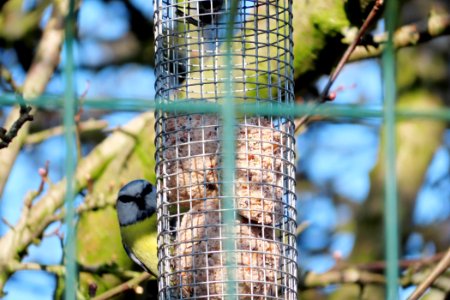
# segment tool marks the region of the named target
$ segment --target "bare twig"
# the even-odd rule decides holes
[[[47,161],[45,167],[41,169],[38,171],[41,177],[41,181],[39,185],[38,190],[34,191],[29,191],[25,196],[24,201],[23,199],[22,218],[26,219],[31,216],[30,215],[31,210],[33,201],[42,193],[44,188],[45,182],[49,181],[48,180],[48,171],[49,161]],[[16,232],[16,227],[13,226],[8,223],[10,228],[12,229],[12,231]],[[8,221],[6,219],[2,219],[3,223],[4,222]],[[2,268],[0,262],[0,272]],[[0,287],[1,285],[1,277],[0,279]],[[34,240],[36,238],[33,238],[33,242]],[[0,291],[1,293],[1,288]]]
[[[20,94],[22,93],[22,87],[17,84],[14,79],[10,71],[2,65],[0,65],[1,75],[1,79],[2,77],[5,81],[5,82],[9,84],[13,92]]]
[[[386,267],[386,262],[376,262],[363,265],[350,265],[340,260],[338,266],[324,273],[318,274],[311,272],[305,273],[301,279],[299,289],[304,290],[313,288],[324,287],[334,284],[374,284],[385,285],[385,276],[379,273]],[[434,264],[439,259],[443,260],[438,264],[434,270],[439,269],[440,273],[433,271],[424,282],[428,282],[425,290],[432,285],[440,288],[443,283],[433,282],[439,275],[448,268],[450,261],[450,250],[446,253],[441,253],[430,257],[411,260],[403,260],[398,263],[402,268],[410,270],[404,273],[399,282],[403,286],[407,286],[419,284],[422,280],[423,276],[410,276],[411,271],[416,275],[422,275],[425,273],[419,273],[419,269],[423,267],[428,267]],[[414,300],[419,299],[414,297]]]
[[[34,120],[33,119],[33,115],[30,113],[32,109],[30,106],[27,106],[22,104],[21,106],[20,104],[19,116],[17,120],[13,123],[9,130],[8,130],[4,128],[0,127],[0,149],[8,147],[12,140],[17,136],[19,131],[23,126],[26,122]]]
[[[40,168],[38,171],[41,177],[41,181],[39,185],[38,190],[34,191],[29,191],[26,195],[23,202],[23,208],[22,213],[25,217],[26,216],[28,215],[31,209],[33,201],[39,196],[40,196],[43,191],[45,183],[48,182],[48,173],[49,161],[46,161],[45,167],[44,168]]]
[[[350,283],[365,284],[384,284],[385,280],[384,275],[380,274],[386,267],[386,261],[381,261],[364,264],[352,265],[341,260],[339,260],[336,266],[329,271],[321,274],[317,274],[313,272],[307,272],[304,276],[299,288],[304,290],[312,288],[323,287],[333,284],[346,284]],[[444,257],[445,253],[439,253],[434,256],[416,259],[401,260],[399,263],[400,268],[404,269],[408,269],[415,273],[416,273],[422,268],[432,265]],[[409,276],[406,271],[400,283],[404,286],[408,286],[416,283],[419,277]]]
[[[375,20],[383,4],[384,0],[376,0],[374,6],[368,16],[359,30],[356,37],[346,50],[344,54],[340,60],[336,68],[333,72],[328,81],[321,95],[322,101],[326,101],[329,96],[328,94],[331,87],[334,82],[344,66],[347,62],[358,44],[360,43],[362,37],[368,30]]]
[[[38,189],[37,194],[43,193],[42,192],[45,184],[48,180],[49,168],[49,161],[47,160],[45,164],[44,168],[40,168],[38,171],[41,178],[40,184]]]
[[[148,273],[143,273],[138,276],[113,288],[98,296],[91,299],[92,300],[104,300],[109,299],[128,290],[136,288],[142,282],[150,278],[152,276]]]
[[[107,197],[103,198],[99,197],[93,201],[89,201],[89,199],[85,199],[85,201],[76,208],[76,214],[82,214],[82,213],[111,206],[115,205],[116,199],[114,198]],[[62,220],[65,216],[66,212],[65,208],[61,208],[60,212],[59,213],[54,215],[52,219],[52,222],[58,221]]]
[[[81,131],[81,118],[84,111],[83,106],[84,101],[89,90],[90,85],[89,81],[87,81],[85,90],[82,94],[78,100],[78,110],[74,117],[74,120],[76,128],[75,133],[77,154],[78,162],[81,158],[81,137],[80,139]]]
[[[374,5],[368,16],[359,30],[355,38],[352,42],[348,47],[343,55],[340,60],[337,66],[332,73],[320,96],[319,100],[312,109],[310,113],[295,121],[295,132],[297,132],[299,128],[308,122],[310,118],[313,111],[322,104],[326,102],[334,99],[336,95],[329,93],[331,87],[344,66],[347,62],[349,60],[350,56],[360,42],[362,37],[368,30],[370,26],[374,23],[379,12],[383,4],[384,0],[376,0]]]
[[[429,265],[435,263],[439,261],[444,257],[445,253],[441,252],[429,257],[425,257],[416,259],[405,259],[399,261],[399,267],[402,269],[413,268],[416,270]],[[358,269],[363,270],[376,272],[383,271],[386,267],[386,261],[377,261],[373,262],[364,264],[360,264],[356,266]]]
[[[4,217],[1,217],[1,221],[11,230],[15,230],[13,225]]]
[[[310,222],[306,221],[305,221],[301,223],[297,226],[296,235],[297,236],[298,236],[303,232],[310,226]]]
[[[303,290],[314,288],[324,287],[328,286],[332,284],[379,284],[381,285],[385,283],[385,279],[384,275],[360,270],[353,268],[342,270],[334,270],[319,274],[311,272],[306,273],[305,276],[301,282],[299,288]]]
[[[447,251],[447,252],[440,262],[433,269],[430,273],[425,279],[416,289],[413,293],[408,299],[409,300],[415,300],[419,299],[422,294],[431,286],[436,279],[450,267],[450,247]]]
[[[63,234],[61,230],[62,226],[62,223],[59,223],[57,228],[56,228],[50,232],[46,233],[43,234],[43,237],[50,237],[54,236],[60,239],[61,241],[63,238]]]
[[[403,26],[396,30],[393,37],[395,49],[400,49],[405,47],[416,46],[421,43],[427,42],[436,37],[448,35],[450,34],[450,15],[443,15],[431,14],[428,20]],[[385,33],[374,36],[373,40],[376,46],[358,46],[350,57],[349,61],[356,61],[380,56],[382,53],[384,48],[384,44],[387,40],[387,34]]]

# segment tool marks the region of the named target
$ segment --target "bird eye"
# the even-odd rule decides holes
[[[142,192],[143,197],[145,195],[146,195],[150,194],[153,190],[153,186],[151,184],[147,184],[144,188]]]
[[[132,202],[136,201],[136,198],[131,196],[125,195],[121,195],[123,196],[120,196],[118,200],[125,203]]]

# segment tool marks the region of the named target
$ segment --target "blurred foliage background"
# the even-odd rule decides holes
[[[298,167],[297,171],[298,221],[302,230],[298,237],[301,299],[383,299],[384,291],[376,276],[384,272],[383,259],[384,135],[382,122],[375,118],[335,118],[315,117],[297,137]],[[5,293],[4,299],[59,299],[65,283],[61,280],[63,256],[61,245],[65,227],[61,225],[63,197],[65,144],[62,135],[62,109],[46,107],[33,109],[34,121],[25,126],[10,147],[0,150],[0,263],[0,285]],[[122,184],[134,178],[146,178],[154,182],[153,113],[83,108],[78,112],[80,140],[76,190],[79,209],[77,241],[80,276],[79,298],[88,298],[90,292],[98,295],[137,275],[139,270],[125,255],[119,238],[114,207],[115,195]],[[409,262],[402,270],[401,298],[405,299],[436,261],[422,263],[446,250],[450,244],[450,131],[448,122],[437,120],[399,119],[397,125],[397,173],[399,186],[401,257]],[[81,98],[98,99],[124,98],[154,101],[154,56],[153,7],[148,0],[88,0],[77,3],[77,32],[75,44],[76,89]],[[18,93],[29,99],[42,94],[60,96],[64,93],[62,46],[64,18],[67,12],[68,1],[10,0],[0,2],[0,97]],[[418,32],[425,30],[430,37],[412,41],[397,52],[398,107],[422,111],[448,108],[450,100],[449,5],[447,1],[403,0],[400,7],[398,25],[415,24]],[[317,96],[327,77],[372,6],[374,1],[342,0],[294,1],[293,15],[296,94],[299,104]],[[369,108],[379,108],[383,105],[380,60],[370,43],[365,47],[360,46],[333,87],[338,95],[333,105],[352,104]],[[155,280],[144,283],[145,290],[132,289],[121,295],[122,299],[153,299],[157,289]],[[426,299],[448,299],[450,291],[449,272],[427,294]],[[337,272],[341,274],[352,268],[375,276],[361,281],[331,276]],[[16,107],[1,105],[0,123],[7,127],[15,117]],[[445,21],[442,31],[431,33],[426,30],[436,15]],[[384,24],[381,18],[373,32],[374,38],[382,36]],[[28,192],[37,190],[42,179],[45,183],[41,194],[33,195]],[[48,176],[42,176],[42,170],[48,160]],[[14,232],[28,232],[15,240]]]

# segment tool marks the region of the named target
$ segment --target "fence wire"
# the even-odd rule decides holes
[[[386,274],[387,280],[386,299],[391,300],[398,299],[398,282],[399,270],[398,266],[399,258],[399,238],[398,209],[397,189],[396,166],[396,136],[395,119],[396,85],[396,64],[393,40],[393,36],[397,18],[398,2],[390,0],[387,4],[386,19],[388,38],[385,51],[382,58],[384,86],[384,119],[387,132],[385,150],[387,154],[385,175],[384,226],[385,237],[386,241],[385,246],[385,256],[387,263]]]
[[[66,187],[65,202],[66,213],[65,220],[66,230],[64,248],[64,263],[66,267],[64,296],[65,300],[73,300],[77,299],[77,288],[78,284],[76,252],[75,201],[75,180],[74,176],[76,165],[76,160],[75,125],[76,97],[74,85],[74,61],[73,48],[75,32],[75,0],[69,0],[69,10],[65,25],[65,56],[67,63],[65,66],[65,84],[63,126],[64,124],[64,136],[66,149],[65,162]]]

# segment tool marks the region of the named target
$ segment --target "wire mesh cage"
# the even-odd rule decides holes
[[[225,141],[234,143],[233,195],[225,198],[223,168],[224,128],[223,115],[216,113],[179,113],[156,111],[156,165],[158,193],[159,294],[162,299],[175,298],[221,299],[227,297],[245,299],[296,299],[297,281],[297,257],[295,233],[296,225],[294,163],[294,127],[292,118],[238,114],[234,126],[234,139]],[[237,1],[236,11],[232,12],[232,3],[228,0],[198,0],[194,1],[156,0],[155,6],[156,80],[156,98],[159,103],[182,101],[224,103],[230,88],[229,82],[231,77],[234,104],[239,105],[250,103],[294,103],[292,56],[291,0]],[[225,214],[231,210],[233,218],[232,223],[226,221]]]

